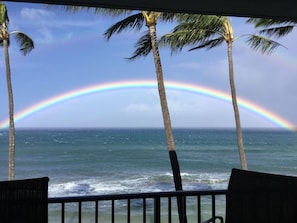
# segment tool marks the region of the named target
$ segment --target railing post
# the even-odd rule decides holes
[[[155,197],[154,200],[154,223],[160,223],[160,214],[161,210],[160,205],[160,197]]]
[[[82,221],[82,202],[79,202],[78,209],[78,213],[79,223],[83,222]]]
[[[143,198],[143,223],[146,223],[146,207],[147,209],[146,204],[146,198]]]
[[[212,217],[214,218],[216,214],[216,202],[215,195],[212,195]]]
[[[168,223],[171,223],[172,221],[172,197],[168,197]]]
[[[130,223],[131,217],[131,201],[129,198],[127,201],[127,222]]]
[[[112,211],[111,215],[111,219],[112,223],[116,222],[115,221],[115,201],[116,200],[112,199],[112,202],[111,213]]]
[[[60,211],[62,211],[61,216],[61,223],[64,223],[65,221],[65,204],[63,201],[61,207],[62,210]]]
[[[95,201],[95,223],[98,223],[99,213],[98,212],[99,206],[99,202],[97,201],[99,200]]]
[[[198,195],[197,200],[197,215],[198,223],[201,223],[201,197],[202,196]]]

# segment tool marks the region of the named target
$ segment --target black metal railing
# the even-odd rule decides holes
[[[117,194],[109,195],[87,196],[63,197],[54,197],[48,199],[49,209],[49,223],[102,223],[126,223],[130,223],[134,222],[141,223],[166,223],[179,222],[179,218],[177,204],[177,198],[184,198],[185,204],[185,208],[184,212],[188,222],[196,222],[200,223],[208,218],[219,215],[224,217],[225,213],[225,206],[226,190],[206,190],[202,191],[191,191],[169,192],[136,193],[130,194]]]

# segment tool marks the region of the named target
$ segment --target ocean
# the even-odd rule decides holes
[[[46,176],[50,177],[49,186],[49,197],[87,195],[168,191],[174,190],[172,175],[164,129],[16,129],[15,179],[29,178]],[[175,142],[182,178],[184,190],[223,189],[227,188],[229,176],[232,168],[241,168],[236,139],[236,131],[232,129],[184,129],[174,129]],[[247,162],[249,170],[261,171],[289,175],[297,175],[297,133],[284,130],[277,130],[245,129],[243,135]],[[0,133],[0,180],[7,180],[8,174],[8,131],[3,129]]]

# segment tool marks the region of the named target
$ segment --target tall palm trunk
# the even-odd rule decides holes
[[[159,52],[156,35],[156,24],[150,24],[148,26],[150,34],[153,53],[156,72],[157,78],[159,95],[160,99],[161,106],[166,137],[170,160],[173,173],[175,187],[176,191],[181,191],[183,190],[182,186],[182,182],[179,165],[177,157],[172,129],[169,111],[167,101],[165,88],[164,83],[163,72]],[[186,223],[186,217],[185,200],[183,197],[179,197],[177,203],[178,201],[178,209],[180,222]]]
[[[6,69],[7,89],[8,89],[9,109],[9,163],[8,178],[9,180],[13,180],[15,175],[14,171],[15,165],[15,137],[14,116],[14,105],[12,87],[11,74],[9,57],[8,44],[8,38],[3,40]]]
[[[9,47],[9,40],[10,34],[16,34],[16,41],[20,46],[21,52],[25,55],[31,51],[34,47],[34,42],[30,37],[23,33],[18,31],[14,31],[8,34],[8,26],[9,20],[6,6],[0,1],[0,21],[1,25],[0,30],[0,39],[2,43],[4,50],[5,63],[6,71],[6,76],[8,93],[9,113],[9,142],[8,175],[8,180],[14,180],[15,172],[15,137],[14,114],[14,106],[12,86],[11,75],[10,63],[8,47]]]
[[[241,162],[242,169],[247,170],[247,166],[244,149],[243,142],[242,130],[240,120],[239,110],[238,108],[236,92],[234,77],[233,61],[232,50],[232,40],[228,41],[227,40],[228,49],[228,53],[229,73],[229,78],[231,91],[232,101],[234,111],[236,126],[237,135],[237,139],[239,154]]]

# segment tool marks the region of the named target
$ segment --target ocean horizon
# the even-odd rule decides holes
[[[50,129],[16,129],[15,179],[29,178],[46,176],[50,177],[49,186],[49,197],[110,194],[167,191],[174,190],[173,180],[164,129],[160,128],[69,128],[52,128]],[[237,146],[236,129],[190,128],[177,128],[173,130],[176,149],[180,167],[184,190],[226,189],[232,168],[241,168]],[[247,162],[250,170],[297,176],[297,133],[281,129],[243,129],[243,136]],[[8,130],[0,130],[0,180],[8,180]]]

